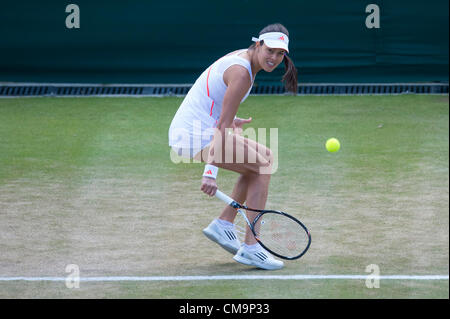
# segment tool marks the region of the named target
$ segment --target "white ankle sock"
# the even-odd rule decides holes
[[[260,244],[258,243],[250,245],[248,245],[245,243],[243,243],[244,248],[252,252],[257,251],[259,251],[261,248]]]
[[[228,221],[224,220],[218,218],[217,220],[220,225],[226,227],[232,227],[233,225],[234,224]]]

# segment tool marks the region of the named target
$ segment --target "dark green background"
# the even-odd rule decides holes
[[[250,46],[252,36],[256,36],[265,25],[275,22],[282,22],[290,31],[290,54],[299,70],[299,82],[397,82],[448,81],[448,0],[412,1],[401,0],[291,1],[150,1],[138,0],[122,1],[88,0],[58,1],[26,1],[2,2],[0,10],[0,81],[33,82],[126,83],[192,83],[207,66],[229,51]],[[376,3],[381,10],[381,29],[366,29],[366,5]],[[74,2],[80,7],[81,29],[65,28],[66,6]],[[280,67],[270,75],[262,71],[256,79],[260,82],[278,82],[284,68]]]

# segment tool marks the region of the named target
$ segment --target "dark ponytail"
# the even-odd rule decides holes
[[[292,60],[285,53],[284,60],[285,68],[285,72],[282,78],[282,82],[284,82],[286,91],[291,93],[296,94],[298,89],[298,73],[296,68]],[[262,29],[259,33],[259,36],[265,33],[272,32],[281,32],[285,34],[289,37],[289,33],[286,27],[279,23],[274,23],[276,24],[271,24]],[[256,44],[252,44],[249,48],[254,48]],[[263,43],[261,40],[261,46]]]
[[[285,69],[285,73],[283,76],[282,80],[285,84],[285,90],[294,94],[294,96],[297,92],[298,88],[298,73],[296,68],[292,60],[286,55],[285,55],[284,59]]]

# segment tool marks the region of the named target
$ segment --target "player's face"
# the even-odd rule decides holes
[[[263,69],[267,72],[272,72],[283,60],[286,51],[282,49],[272,48],[267,47],[264,43],[260,48],[259,53],[259,62],[262,68]]]

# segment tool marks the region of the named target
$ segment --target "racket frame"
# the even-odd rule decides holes
[[[281,211],[271,210],[265,210],[253,209],[239,203],[235,201],[230,197],[219,190],[217,190],[215,196],[234,208],[239,212],[246,222],[252,232],[253,235],[259,244],[265,249],[274,255],[280,258],[288,260],[294,260],[299,258],[303,256],[308,250],[311,244],[311,236],[309,231],[305,225],[296,218],[286,213]],[[260,218],[265,214],[270,214],[268,213],[278,214],[290,219],[299,224],[303,229],[306,233],[308,238],[308,242],[304,250],[299,254],[295,256],[291,257],[281,255],[267,247],[259,238],[255,231],[254,227]],[[244,210],[247,210],[259,213],[254,219],[253,222],[250,222]]]

